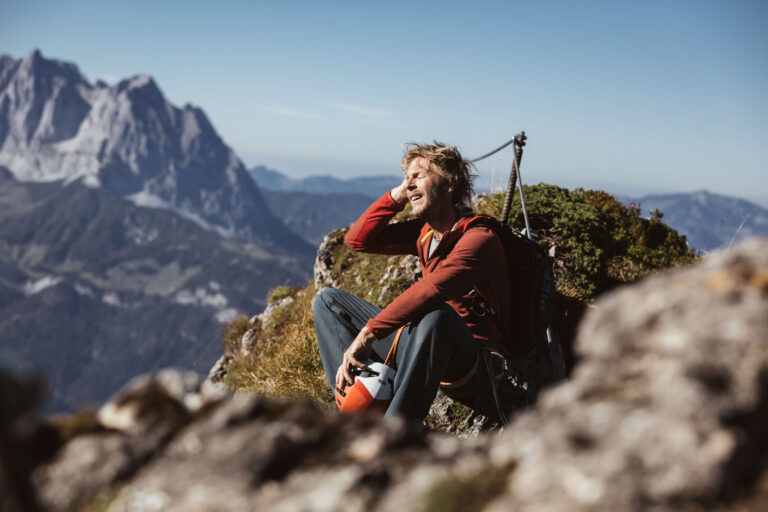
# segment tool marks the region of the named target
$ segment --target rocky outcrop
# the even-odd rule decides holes
[[[135,378],[114,398],[105,404],[96,415],[98,427],[65,443],[52,461],[37,468],[31,475],[40,502],[46,510],[70,510],[88,503],[110,489],[113,484],[127,480],[165,447],[168,442],[187,424],[203,415],[229,394],[223,388],[207,382],[201,383],[197,374],[188,371],[168,369],[154,374]],[[82,475],[82,478],[73,479],[72,475]]]
[[[768,505],[767,480],[768,444],[768,239],[713,256],[700,265],[647,279],[605,296],[590,310],[580,328],[576,348],[581,359],[570,381],[543,392],[535,408],[519,415],[507,431],[465,440],[397,420],[383,421],[369,416],[345,417],[302,402],[282,401],[251,395],[203,398],[206,394],[180,376],[175,391],[150,378],[115,398],[115,411],[98,413],[104,432],[84,434],[69,441],[52,461],[35,469],[32,477],[38,497],[51,509],[65,509],[87,500],[96,490],[67,491],[80,497],[69,501],[52,490],[64,481],[63,467],[77,467],[81,478],[66,484],[80,488],[98,480],[102,493],[112,489],[111,511],[198,510],[552,510],[758,510]],[[88,451],[69,447],[99,438],[101,464],[74,465],[71,459]],[[134,462],[104,477],[105,467],[134,456],[128,446],[136,446]]]
[[[509,450],[503,459],[516,465],[507,492],[490,510],[504,510],[510,503],[520,504],[522,509],[559,510],[625,510],[658,509],[697,510],[746,495],[768,462],[768,282],[768,241],[763,240],[729,253],[720,253],[696,267],[648,279],[606,296],[587,315],[580,327],[576,346],[582,359],[569,383],[544,394],[536,409],[518,419],[508,435],[517,439],[506,444]]]
[[[335,259],[335,255],[344,243],[344,232],[337,230],[328,234],[320,245],[314,265],[314,279],[315,287],[319,290],[326,287],[338,286],[333,278],[333,268]]]

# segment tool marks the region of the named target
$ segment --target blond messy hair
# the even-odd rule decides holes
[[[430,169],[444,179],[453,190],[453,198],[455,207],[459,209],[465,209],[470,207],[472,196],[472,186],[475,176],[469,171],[473,165],[471,161],[464,160],[456,147],[433,141],[433,144],[424,144],[410,143],[406,145],[404,157],[401,162],[401,168],[405,171],[414,159],[425,158],[430,164]]]

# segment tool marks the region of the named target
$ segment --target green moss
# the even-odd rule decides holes
[[[425,425],[429,430],[449,432],[457,432],[463,430],[467,425],[468,418],[472,415],[473,411],[470,407],[455,401],[451,401],[446,411],[446,415],[436,416],[428,414],[424,421]]]
[[[275,304],[285,298],[295,295],[300,288],[298,287],[278,286],[271,290],[268,296],[268,304]]]
[[[403,279],[392,279],[382,282],[382,277],[389,266],[398,266],[404,257],[397,256],[387,256],[354,252],[342,244],[334,255],[334,265],[332,269],[332,276],[338,287],[370,302],[380,307],[384,307],[395,297],[404,291],[411,283]]]
[[[465,405],[458,402],[453,402],[448,408],[448,416],[452,424],[463,424],[469,417],[472,413],[474,411],[469,407]]]
[[[457,477],[453,476],[447,478],[432,487],[425,496],[422,508],[422,512],[471,512],[480,510],[494,499],[502,494],[507,486],[510,470],[489,465],[470,475]]]

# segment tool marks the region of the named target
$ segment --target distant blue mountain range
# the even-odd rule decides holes
[[[341,179],[328,175],[319,175],[298,179],[293,179],[275,170],[263,166],[259,166],[248,170],[260,188],[270,190],[293,192],[303,192],[323,194],[333,193],[338,194],[362,194],[374,198],[379,197],[402,182],[403,175],[385,175],[354,177],[347,179]]]
[[[311,231],[329,227],[316,220],[324,208],[328,208],[328,198],[322,199],[315,195],[337,194],[333,202],[333,218],[337,220],[340,226],[352,222],[367,207],[364,195],[375,199],[401,182],[399,176],[378,176],[341,179],[330,176],[312,176],[301,179],[293,179],[275,170],[261,166],[249,170],[260,188],[289,194],[267,199],[270,209],[280,216],[291,228],[313,243],[318,244],[324,233]],[[620,200],[625,204],[633,203],[641,207],[643,216],[649,216],[651,210],[661,210],[665,223],[687,237],[689,246],[697,251],[708,252],[735,244],[747,238],[758,236],[768,236],[768,210],[746,200],[712,193],[703,190],[695,192],[645,196],[638,198],[620,196]],[[302,218],[301,211],[312,211],[314,222]],[[302,192],[300,200],[291,196],[290,192]],[[313,204],[320,200],[325,206]]]
[[[712,193],[705,190],[695,192],[660,195],[649,195],[639,198],[619,198],[626,204],[633,202],[641,207],[643,216],[649,216],[651,210],[658,209],[663,213],[663,222],[687,237],[689,247],[705,252],[727,247],[747,238],[758,236],[768,236],[768,210],[746,200]]]

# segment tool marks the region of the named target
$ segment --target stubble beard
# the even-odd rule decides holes
[[[441,196],[441,194],[446,193],[443,187],[430,190],[430,192],[426,193],[422,196],[421,204],[417,207],[412,206],[412,212],[415,217],[428,222],[431,216],[434,212],[436,208],[439,208]]]

